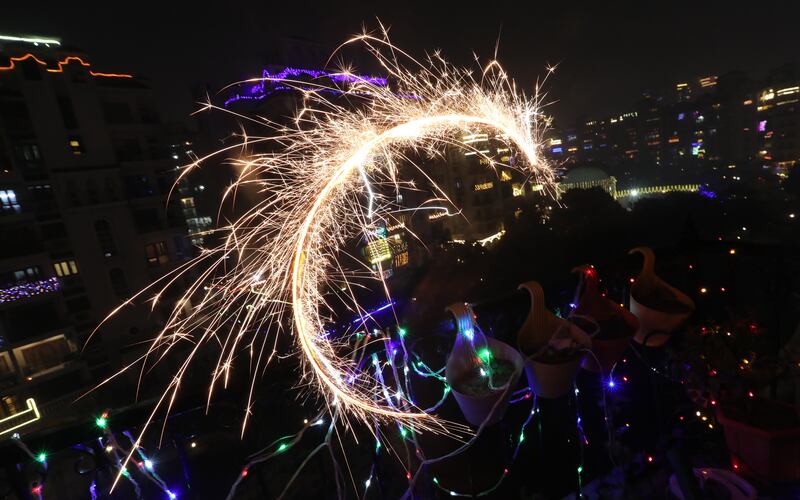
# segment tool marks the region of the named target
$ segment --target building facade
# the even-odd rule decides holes
[[[187,217],[176,197],[168,205],[167,196],[176,177],[175,158],[171,157],[153,95],[146,81],[129,74],[98,71],[84,53],[63,49],[58,40],[24,40],[0,41],[0,231],[3,243],[0,260],[0,420],[25,410],[28,399],[35,400],[45,424],[78,408],[64,404],[135,357],[161,323],[161,307],[150,310],[149,304],[123,309],[86,344],[100,320],[131,296],[191,256],[195,252],[186,236]],[[164,306],[171,308],[170,298],[164,297]]]

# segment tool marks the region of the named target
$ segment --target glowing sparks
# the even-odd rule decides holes
[[[250,374],[260,373],[276,357],[277,335],[293,333],[304,362],[304,381],[346,417],[367,421],[376,418],[418,430],[451,431],[455,426],[417,408],[408,398],[384,399],[375,377],[358,367],[356,352],[365,345],[359,331],[342,339],[331,338],[324,327],[341,307],[358,312],[362,325],[372,320],[351,291],[356,281],[371,281],[390,304],[393,300],[380,263],[372,268],[362,264],[358,270],[347,269],[338,256],[353,238],[375,242],[378,228],[398,224],[397,213],[410,210],[396,201],[404,188],[420,192],[419,179],[427,181],[430,198],[411,210],[425,210],[434,202],[449,214],[461,213],[409,152],[431,159],[451,146],[475,153],[492,170],[500,164],[466,142],[476,133],[489,133],[516,157],[510,166],[531,181],[550,188],[554,173],[540,155],[547,120],[541,112],[538,84],[532,98],[522,94],[495,60],[474,77],[470,71],[453,67],[436,55],[421,63],[390,44],[385,34],[379,37],[363,34],[346,43],[362,42],[388,74],[389,86],[357,78],[339,92],[349,99],[331,96],[321,80],[317,90],[307,90],[317,84],[283,79],[282,85],[296,88],[303,96],[303,106],[291,126],[259,121],[270,133],[267,137],[244,137],[244,146],[270,145],[268,152],[236,160],[241,175],[225,196],[253,186],[259,190],[259,202],[237,221],[220,230],[227,236],[219,248],[205,250],[198,258],[164,278],[167,286],[175,286],[183,273],[195,266],[204,269],[176,304],[162,332],[156,337],[148,353],[160,359],[182,340],[193,344],[150,418],[159,410],[169,411],[183,377],[202,345],[219,348],[217,368],[211,373],[208,400],[217,386],[226,384],[240,353],[249,352]],[[165,295],[161,289],[153,300],[153,307]],[[184,169],[181,178],[196,168],[199,162]],[[251,399],[258,377],[253,376],[250,387]],[[228,154],[236,148],[228,147],[216,154]],[[246,410],[242,430],[250,413]]]

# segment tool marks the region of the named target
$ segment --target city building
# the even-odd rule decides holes
[[[757,113],[757,131],[760,142],[758,156],[766,165],[776,168],[779,175],[786,176],[789,169],[796,167],[800,159],[800,63],[784,65],[769,72],[765,85],[758,94]]]
[[[7,430],[16,425],[15,414],[32,416],[31,399],[42,424],[49,426],[82,409],[71,403],[82,393],[136,357],[161,324],[164,310],[175,306],[171,297],[165,297],[151,310],[151,303],[124,308],[87,342],[100,321],[132,295],[192,256],[195,250],[186,236],[186,226],[200,217],[189,210],[193,198],[179,186],[180,197],[166,198],[176,178],[177,152],[171,152],[148,82],[130,74],[95,67],[87,54],[64,48],[57,39],[0,39],[0,231],[3,243],[0,249],[0,419]],[[134,392],[117,391],[112,394],[130,403]],[[195,224],[196,233],[206,230],[205,220]],[[0,425],[0,438],[9,437]]]
[[[444,206],[447,210],[435,211],[427,216],[434,241],[489,242],[501,236],[505,231],[506,224],[515,217],[521,207],[526,203],[531,204],[532,197],[542,194],[542,186],[513,168],[515,155],[506,137],[487,131],[468,134],[460,138],[470,150],[457,147],[448,148],[443,155],[432,162],[431,177],[452,202],[452,206]],[[549,139],[554,148],[562,147],[558,139]]]
[[[770,73],[767,86],[760,84],[741,71],[733,71],[719,76],[711,75],[675,84],[675,99],[663,99],[647,91],[626,113],[600,119],[581,120],[575,128],[556,128],[551,133],[546,151],[553,160],[567,166],[594,164],[608,170],[626,187],[641,184],[646,181],[669,185],[688,181],[704,183],[741,177],[732,169],[743,168],[777,167],[781,174],[795,164],[799,156],[797,136],[798,126],[796,101],[800,84],[795,65],[787,65]]]

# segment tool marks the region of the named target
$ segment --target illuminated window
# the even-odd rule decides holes
[[[509,172],[504,170],[501,173],[501,181],[508,181],[512,180],[512,178]]]
[[[761,132],[765,132],[766,130],[767,121],[765,120],[760,120],[758,124],[758,131]]]
[[[390,247],[386,239],[382,238],[369,242],[366,248],[366,255],[370,264],[376,264],[388,260],[392,258]]]
[[[0,286],[4,287],[8,285],[16,285],[31,282],[40,279],[40,271],[38,266],[32,266],[25,268],[4,273],[0,273]]]
[[[493,188],[493,182],[486,182],[482,183],[476,184],[474,186],[474,191],[478,191],[487,190]]]
[[[407,265],[409,262],[409,256],[408,252],[404,252],[399,254],[394,258],[394,267],[401,267]]]
[[[148,264],[151,267],[156,267],[169,262],[169,254],[165,241],[145,245],[145,251]]]
[[[525,194],[524,185],[516,183],[512,185],[512,193],[514,197],[522,196]]]
[[[21,369],[25,375],[34,375],[46,370],[57,367],[63,363],[65,356],[71,352],[70,346],[66,338],[62,334],[58,336],[30,344],[14,350],[15,357],[16,357]]]
[[[67,260],[54,263],[54,268],[58,277],[63,277],[78,274],[78,269],[75,260]]]
[[[21,212],[21,207],[17,200],[16,194],[14,190],[0,190],[0,214],[12,214]]]
[[[85,151],[80,138],[76,136],[69,137],[69,146],[71,151],[73,155],[82,155]]]

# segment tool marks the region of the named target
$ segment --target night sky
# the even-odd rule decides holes
[[[799,2],[773,2],[768,6],[742,2],[717,2],[715,7],[669,2],[653,8],[654,2],[638,2],[626,7],[607,8],[599,1],[583,7],[573,2],[549,2],[550,6],[514,6],[498,2],[466,0],[458,3],[423,2],[418,4],[396,2],[402,7],[388,8],[344,2],[325,2],[317,6],[301,1],[265,2],[217,2],[208,7],[199,1],[177,7],[139,2],[107,2],[91,11],[67,2],[56,6],[2,7],[0,33],[48,35],[61,38],[63,44],[83,48],[100,70],[124,72],[151,77],[168,120],[180,120],[194,109],[190,89],[209,84],[215,88],[238,79],[257,76],[267,59],[267,48],[277,36],[299,37],[335,46],[365,25],[376,28],[376,16],[391,28],[392,41],[418,56],[439,47],[452,62],[472,64],[472,53],[490,58],[499,35],[499,58],[518,83],[529,90],[548,63],[560,63],[554,78],[548,81],[549,98],[555,102],[550,109],[560,124],[570,126],[577,118],[626,112],[643,90],[669,87],[679,80],[741,68],[759,77],[778,64],[800,59]]]

